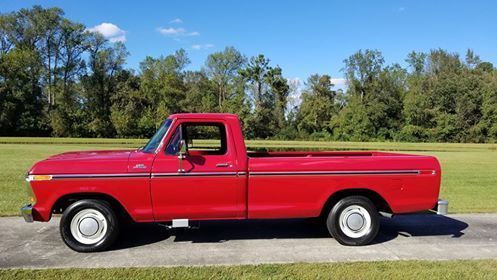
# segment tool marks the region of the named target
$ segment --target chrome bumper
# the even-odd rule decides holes
[[[447,215],[448,213],[448,204],[449,204],[448,200],[445,200],[439,199],[437,203],[436,209],[437,215]]]
[[[27,204],[22,207],[21,208],[21,213],[25,221],[26,222],[30,223],[33,222],[32,208],[33,208],[32,204]]]

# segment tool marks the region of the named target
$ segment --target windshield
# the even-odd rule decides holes
[[[172,120],[171,119],[167,119],[158,130],[145,146],[143,147],[142,151],[146,153],[151,153],[155,152],[155,151],[159,145],[162,139],[166,133],[172,122]]]

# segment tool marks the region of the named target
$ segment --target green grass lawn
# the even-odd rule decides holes
[[[403,151],[437,156],[441,162],[443,171],[442,196],[450,201],[449,209],[451,213],[476,212],[497,212],[497,144],[458,144],[436,143],[405,143],[371,142],[364,143],[354,142],[322,142],[300,141],[270,141],[254,140],[246,142],[249,149],[258,149],[264,147],[271,149],[296,149],[300,150],[313,149],[333,150],[338,149],[367,149]],[[18,209],[26,201],[24,178],[26,172],[33,163],[50,155],[68,151],[125,148],[137,147],[143,145],[146,140],[138,139],[97,139],[63,138],[22,138],[0,137],[0,202],[0,216],[18,215]]]
[[[380,279],[454,279],[458,280],[465,279],[495,279],[497,274],[497,260],[479,260],[477,261],[394,261],[314,264],[281,264],[229,266],[185,267],[157,268],[124,268],[102,269],[54,269],[32,270],[19,269],[11,270],[0,270],[0,279],[110,279],[180,279],[184,280],[193,279],[369,279]]]

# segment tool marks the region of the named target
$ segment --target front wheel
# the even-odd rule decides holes
[[[375,206],[368,198],[361,196],[350,196],[342,199],[332,208],[327,218],[326,224],[329,232],[340,244],[352,246],[368,245],[376,236],[379,230],[379,216]]]
[[[80,200],[70,205],[63,213],[60,223],[60,229],[61,237],[68,247],[78,252],[92,252],[104,250],[114,243],[117,237],[119,225],[118,220],[111,206],[105,201],[89,199]]]

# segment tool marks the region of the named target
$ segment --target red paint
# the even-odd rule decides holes
[[[182,218],[198,220],[211,219],[286,218],[318,216],[329,197],[338,191],[350,189],[366,189],[376,192],[387,202],[393,213],[407,213],[434,208],[438,198],[441,174],[440,165],[435,157],[379,152],[289,152],[247,153],[238,119],[234,114],[176,114],[169,117],[173,122],[156,153],[145,153],[139,150],[78,152],[61,154],[36,163],[30,171],[29,175],[53,175],[54,179],[47,181],[30,181],[38,202],[33,207],[34,219],[40,221],[49,221],[54,203],[63,196],[78,193],[105,194],[117,200],[136,222],[161,221]],[[206,155],[199,152],[191,152],[183,162],[185,174],[178,174],[178,158],[174,155],[167,155],[164,151],[176,128],[182,123],[221,123],[226,128],[227,150],[224,155]],[[227,163],[227,166],[216,166],[220,163]]]

